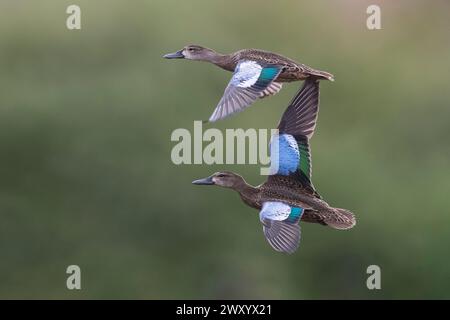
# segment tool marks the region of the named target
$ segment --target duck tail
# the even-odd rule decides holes
[[[334,75],[330,73],[324,71],[316,70],[312,70],[314,71],[310,72],[311,76],[312,76],[318,79],[324,79],[332,81],[334,81]]]
[[[354,215],[351,211],[345,209],[339,208],[333,208],[333,214],[327,215],[327,216],[324,220],[325,223],[329,226],[336,229],[343,230],[349,229],[355,226],[356,224],[356,219]]]

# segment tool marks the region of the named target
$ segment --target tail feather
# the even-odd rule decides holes
[[[355,226],[356,224],[356,219],[354,215],[351,211],[344,209],[338,208],[334,208],[334,214],[328,215],[325,217],[324,222],[329,226],[336,229],[344,230],[349,229]]]
[[[316,70],[312,70],[310,73],[311,75],[320,79],[324,79],[332,81],[334,81],[334,75],[330,73],[324,71]]]

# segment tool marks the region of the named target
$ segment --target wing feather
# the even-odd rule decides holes
[[[244,60],[239,62],[230,81],[227,86],[222,97],[213,113],[209,119],[210,122],[215,122],[243,110],[250,105],[256,100],[265,96],[274,94],[281,89],[281,84],[275,84],[274,81],[282,71],[283,67],[276,65],[261,65],[255,61]]]
[[[269,243],[276,251],[288,253],[293,253],[298,248],[300,241],[300,229],[299,222],[304,211],[302,208],[294,208],[282,202],[264,202],[260,214],[260,219],[263,225],[263,231],[266,238]]]
[[[276,164],[273,174],[292,175],[307,189],[318,195],[313,186],[311,179],[312,173],[311,152],[309,144],[309,139],[313,136],[317,120],[319,108],[319,82],[315,79],[307,79],[303,86],[292,100],[283,115],[278,126],[279,134],[272,137],[271,145],[272,147],[273,139],[277,139],[279,148],[271,151],[271,162]],[[282,142],[287,141],[287,143]]]

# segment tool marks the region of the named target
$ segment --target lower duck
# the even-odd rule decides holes
[[[300,242],[300,221],[323,224],[336,229],[344,230],[351,228],[357,223],[353,213],[348,210],[332,207],[324,201],[315,189],[311,181],[311,159],[309,141],[313,134],[316,125],[319,103],[319,81],[308,78],[302,88],[293,99],[284,113],[278,127],[280,133],[273,136],[271,143],[271,158],[272,164],[276,163],[277,169],[269,175],[267,181],[256,187],[248,184],[240,175],[228,171],[218,172],[206,178],[193,181],[194,185],[214,185],[232,189],[238,192],[243,202],[249,206],[260,211],[260,220],[263,226],[263,232],[270,245],[278,252],[292,253],[296,251]]]

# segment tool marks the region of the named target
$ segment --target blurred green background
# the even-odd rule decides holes
[[[329,298],[450,298],[450,229],[450,124],[450,40],[450,4],[445,1],[371,1],[202,1],[132,1],[118,0],[31,1],[3,0],[0,6],[0,298],[205,298],[306,299]],[[276,254],[265,241],[257,211],[245,206],[233,191],[191,186],[192,180],[226,168],[242,174],[252,185],[262,183],[258,165],[174,165],[170,160],[172,130],[179,128],[193,129],[193,121],[207,118],[217,103],[231,74],[205,63],[163,60],[162,55],[179,49],[189,43],[197,43],[224,52],[253,47],[275,51],[316,68],[334,73],[336,82],[321,82],[321,109],[317,131],[312,141],[314,185],[330,204],[355,211],[359,224],[346,233],[311,224],[302,224],[303,242],[295,255]],[[220,128],[274,128],[300,83],[286,84],[280,94],[260,101],[240,115],[210,126]],[[375,3],[382,6],[382,31],[369,31],[366,27],[366,6]],[[66,266],[77,263],[82,268],[82,291],[66,290]],[[69,32],[66,27],[66,7],[77,3],[82,9],[82,30]],[[366,287],[366,268],[373,263],[382,269],[382,290],[369,291]]]

